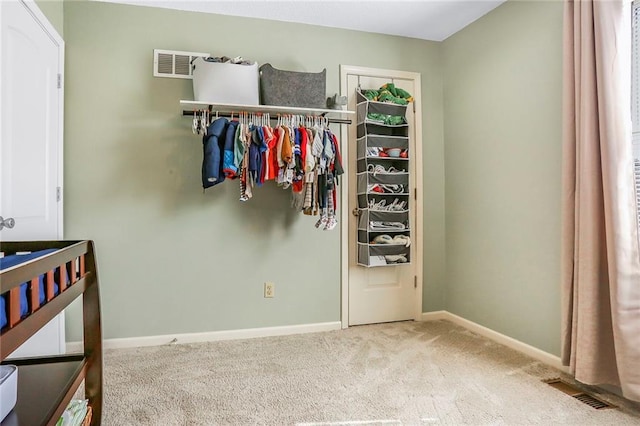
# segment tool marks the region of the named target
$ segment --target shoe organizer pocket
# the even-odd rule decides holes
[[[410,234],[409,229],[406,229],[402,231],[380,231],[358,230],[358,242],[365,244],[375,244],[376,238],[381,235],[385,235],[392,238],[408,238],[411,246]],[[406,246],[406,240],[402,243],[395,241],[391,243],[394,245]]]
[[[370,101],[371,102],[361,103],[357,105],[357,120],[359,123],[368,121],[376,122],[377,119],[384,117],[393,117],[392,120],[400,120],[401,118],[403,124],[406,123],[405,117],[407,105],[399,105],[390,103],[386,103]]]
[[[406,188],[393,188],[395,187],[383,188],[385,193],[399,193],[404,192],[408,189],[409,177],[409,172],[389,173],[379,172],[381,173],[368,172],[358,173],[357,180],[358,188],[368,188],[368,185],[404,185]],[[368,192],[372,192],[369,189]]]
[[[358,245],[358,263],[365,266],[386,266],[408,264],[411,260],[409,247],[389,245],[387,246],[383,245],[359,244]],[[406,258],[406,262],[402,261]]]
[[[388,102],[384,102],[372,101],[367,100],[363,102],[361,101],[357,104],[358,110],[362,112],[362,114],[380,114],[394,116],[398,116],[405,117],[408,104],[404,105],[396,104]],[[358,118],[363,117],[365,115],[359,115]]]
[[[387,231],[392,232],[401,232],[409,230],[409,211],[396,212],[392,212],[368,210],[361,210],[358,219],[358,229],[384,233]],[[391,224],[387,227],[381,226],[373,226],[371,222],[378,222],[384,224]],[[395,226],[395,224],[402,224],[403,227]]]
[[[367,209],[372,211],[376,211],[384,213],[403,213],[408,212],[408,205],[409,201],[406,196],[390,197],[384,194],[368,195],[362,202],[363,204],[359,205],[359,209]]]
[[[360,138],[366,135],[380,135],[385,136],[408,137],[408,124],[395,125],[388,125],[369,122],[365,122],[357,125],[357,137]]]
[[[387,170],[391,169],[392,170],[403,171],[408,172],[409,164],[408,159],[396,158],[388,158],[384,159],[382,158],[378,159],[370,158],[368,159],[363,159],[357,160],[357,173],[365,172],[376,166],[380,166]]]
[[[383,158],[378,155],[374,155],[366,150],[370,147],[370,151],[379,151],[390,148],[399,148],[403,150],[408,149],[409,143],[409,138],[404,136],[392,136],[370,135],[366,135],[357,139],[357,154],[358,158]]]
[[[363,191],[364,192],[358,195],[358,209],[369,209],[369,203],[373,200],[374,203],[380,203],[381,200],[385,200],[387,205],[393,204],[396,199],[400,201],[404,201],[407,203],[404,205],[408,205],[408,193],[401,194],[387,193],[375,193],[367,194]]]

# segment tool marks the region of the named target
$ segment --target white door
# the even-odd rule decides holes
[[[0,231],[0,238],[5,241],[26,240],[56,240],[61,236],[61,218],[57,195],[60,173],[60,102],[62,91],[58,89],[58,75],[60,71],[59,45],[49,34],[24,3],[16,1],[1,1],[0,5],[1,33],[1,60],[2,70],[0,80],[1,108],[0,135],[1,182],[0,187],[0,214],[4,219],[13,218],[16,223],[12,229],[5,228]]]
[[[62,185],[62,108],[63,92],[59,87],[59,76],[62,72],[63,41],[34,3],[11,0],[0,2],[0,98],[0,216],[14,221],[13,228],[4,227],[0,232],[0,240],[5,241],[42,240],[57,240],[62,238],[62,206],[58,190]],[[62,313],[14,352],[11,356],[27,356],[65,353],[64,313]]]
[[[418,180],[415,166],[417,158],[422,152],[416,148],[416,136],[420,129],[413,103],[407,109],[407,120],[409,124],[409,152],[410,158],[408,162],[410,189],[409,203],[410,215],[409,221],[412,242],[410,263],[396,266],[366,267],[357,265],[358,247],[357,238],[358,228],[357,217],[352,213],[357,206],[357,187],[356,183],[357,159],[356,147],[357,131],[356,119],[348,129],[348,184],[346,196],[343,200],[347,199],[346,215],[343,209],[343,218],[348,217],[343,228],[343,241],[348,241],[348,253],[347,290],[343,289],[343,315],[343,327],[347,315],[347,325],[354,325],[417,319],[421,313],[422,297],[421,271],[422,253],[417,242],[421,240],[420,229],[421,218],[416,217],[417,205],[415,196]],[[393,71],[366,69],[355,67],[342,67],[342,94],[348,96],[348,110],[356,110],[356,89],[378,89],[384,84],[390,82],[414,95],[419,103],[420,81],[419,74]]]

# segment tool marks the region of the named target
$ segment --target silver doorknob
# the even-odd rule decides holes
[[[6,228],[10,229],[14,227],[15,225],[15,221],[13,218],[9,218],[5,219],[1,216],[0,217],[0,230],[1,230],[6,227]]]

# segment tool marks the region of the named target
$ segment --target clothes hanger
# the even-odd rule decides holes
[[[196,134],[198,129],[197,116],[197,112],[194,108],[193,114],[192,127],[192,133],[195,134]]]

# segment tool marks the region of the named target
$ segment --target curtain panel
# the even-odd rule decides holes
[[[580,382],[593,385],[608,384],[619,386],[627,399],[640,401],[640,252],[638,235],[631,135],[631,2],[620,0],[566,0],[564,12],[563,104],[563,159],[562,324],[562,360]]]

